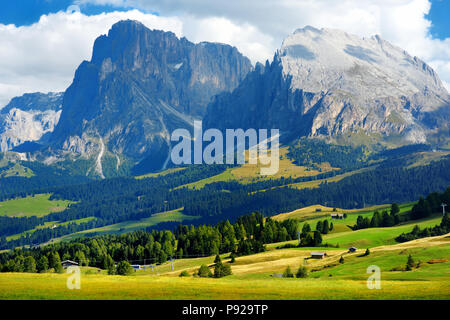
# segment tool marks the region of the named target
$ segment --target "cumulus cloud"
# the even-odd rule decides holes
[[[87,16],[77,12],[71,13],[62,12],[43,16],[40,21],[30,26],[20,27],[0,25],[0,106],[4,105],[11,97],[30,91],[63,91],[71,82],[75,69],[83,59],[89,59],[94,39],[101,34],[105,34],[112,24],[121,19],[136,19],[151,28],[174,31],[178,36],[185,36],[193,42],[208,41],[228,43],[235,46],[254,62],[270,60],[284,38],[296,29],[308,25],[339,29],[362,36],[380,35],[385,39],[419,57],[434,67],[449,90],[450,82],[450,39],[441,40],[432,38],[429,31],[432,23],[425,18],[431,7],[429,0],[347,0],[340,1],[330,0],[245,0],[186,0],[159,1],[153,0],[75,0],[74,4],[79,5],[82,11],[85,4],[107,5],[136,8],[146,12],[158,12],[159,15],[147,14],[134,10],[126,12],[114,12],[92,16]]]
[[[220,18],[227,21],[231,24],[247,30],[252,29],[254,33],[260,35],[257,41],[263,48],[258,55],[241,45],[240,49],[246,54],[250,54],[250,58],[260,61],[270,57],[280,45],[283,38],[296,29],[308,25],[320,28],[334,28],[362,36],[370,36],[377,34],[394,44],[405,49],[412,55],[417,56],[430,64],[438,73],[449,90],[450,76],[450,39],[443,40],[433,39],[430,33],[431,21],[426,19],[426,15],[429,11],[431,6],[431,0],[344,0],[340,1],[330,0],[213,0],[173,0],[169,1],[149,0],[78,0],[82,4],[86,3],[109,4],[123,7],[127,6],[156,11],[165,16],[191,17],[198,20]],[[186,36],[201,37],[202,33],[186,31]],[[254,49],[257,45],[247,46]]]
[[[107,33],[112,24],[123,19],[132,19],[142,21],[147,27],[175,32],[178,36],[182,36],[182,22],[176,18],[166,18],[143,13],[137,10],[126,12],[115,12],[91,16],[87,16],[77,12],[72,13],[62,12],[42,16],[38,22],[30,26],[17,27],[13,25],[0,25],[0,78],[0,106],[4,106],[12,97],[28,92],[35,92],[64,91],[70,84],[73,78],[75,70],[82,60],[90,60],[94,41],[99,35]]]

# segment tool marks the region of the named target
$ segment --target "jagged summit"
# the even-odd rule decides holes
[[[311,136],[334,137],[355,134],[369,137],[367,141],[377,143],[382,139],[393,137],[395,141],[403,143],[427,142],[427,135],[443,127],[448,127],[450,116],[450,98],[435,71],[424,62],[376,35],[368,38],[364,38],[335,29],[319,29],[309,26],[296,30],[283,41],[281,48],[277,51],[271,64],[259,65],[232,94],[219,96],[209,107],[205,122],[211,127],[225,128],[231,125],[248,128],[279,128],[287,137]],[[239,117],[232,117],[235,112]]]
[[[27,93],[22,96],[13,98],[4,108],[0,110],[0,152],[8,151],[21,144],[27,142],[35,141],[40,139],[45,135],[53,131],[60,117],[62,105],[63,93],[55,93],[51,92],[47,94],[41,93]]]
[[[165,166],[170,148],[170,132],[178,128],[190,128],[193,124],[193,119],[202,117],[211,98],[216,94],[233,90],[252,68],[250,60],[242,55],[236,48],[229,45],[209,43],[194,44],[185,38],[179,39],[174,33],[149,29],[138,21],[126,20],[114,24],[106,35],[99,36],[94,43],[91,61],[84,61],[77,70],[72,84],[65,92],[61,118],[49,141],[49,147],[57,154],[69,154],[85,157],[97,157],[97,166],[95,170],[99,176],[103,175],[101,163],[105,157],[113,158],[117,166],[124,163],[117,156],[122,155],[133,164],[143,161],[154,170]]]
[[[20,109],[23,111],[28,111],[32,110],[36,111],[57,110],[61,109],[62,100],[63,94],[62,92],[54,92],[44,93],[36,92],[34,93],[26,93],[21,96],[12,98],[8,104],[0,110],[0,114],[1,113],[5,114],[10,112],[13,108]]]
[[[350,93],[354,96],[365,100],[395,96],[411,96],[418,93],[431,92],[435,95],[435,100],[428,107],[432,107],[439,104],[439,99],[448,99],[448,94],[434,70],[418,58],[410,55],[404,50],[391,44],[377,35],[369,38],[364,38],[334,29],[318,29],[308,26],[297,30],[285,39],[277,54],[283,66],[283,73],[292,76],[292,88],[313,92],[342,90]]]

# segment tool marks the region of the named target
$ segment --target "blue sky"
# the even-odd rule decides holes
[[[431,8],[429,14],[427,15],[427,19],[431,20],[432,24],[431,32],[432,36],[441,39],[450,38],[450,1],[446,0],[433,0]]]
[[[18,1],[1,1],[0,6],[0,23],[5,24],[14,24],[17,26],[29,25],[38,21],[41,15],[65,10],[75,2],[72,0],[20,0]],[[430,32],[433,37],[443,39],[450,37],[450,1],[442,0],[432,0],[432,5],[429,14],[425,17],[432,22],[432,26]],[[85,4],[81,6],[82,12],[87,15],[95,15],[104,12],[111,12],[115,10],[124,11],[132,8],[108,5],[101,5]],[[144,11],[142,6],[134,8]]]
[[[41,16],[45,14],[54,13],[61,11],[66,11],[75,2],[72,0],[20,0],[16,1],[0,1],[0,23],[5,24],[14,24],[17,26],[29,25],[38,21]],[[97,5],[87,4],[80,7],[82,12],[87,15],[95,15],[104,12],[111,12],[115,10],[122,11],[129,9],[130,8],[114,7],[110,5]]]

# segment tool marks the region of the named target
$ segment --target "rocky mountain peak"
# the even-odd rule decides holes
[[[46,94],[44,93],[37,92],[35,93],[26,93],[21,96],[12,98],[11,100],[4,108],[0,109],[0,113],[5,114],[9,113],[13,108],[19,109],[23,111],[28,111],[32,110],[37,111],[41,111],[52,110],[57,111],[62,108],[62,104],[63,92],[50,92]]]
[[[353,97],[364,101],[377,98],[408,96],[416,94],[422,94],[426,91],[433,93],[436,101],[432,101],[428,107],[432,108],[439,106],[443,99],[448,101],[448,94],[434,70],[418,58],[410,55],[404,50],[391,44],[377,35],[369,38],[362,38],[340,30],[328,29],[318,29],[308,26],[297,30],[285,39],[277,55],[283,67],[283,74],[292,76],[292,88],[313,92],[325,92],[341,90],[347,92],[351,92]]]
[[[65,93],[61,118],[50,140],[50,147],[56,152],[60,152],[91,157],[95,155],[122,155],[133,162],[144,160],[154,168],[162,168],[167,161],[167,152],[170,148],[170,132],[177,128],[190,128],[193,124],[193,119],[202,117],[212,96],[222,92],[229,92],[237,86],[252,68],[251,62],[235,48],[228,45],[204,42],[197,44],[191,42],[184,38],[179,39],[174,33],[149,29],[139,22],[128,20],[119,22],[113,25],[107,35],[101,36],[95,40],[91,61],[84,61],[77,70],[73,82]],[[98,172],[102,176],[101,167]],[[101,159],[96,162],[101,164]]]
[[[209,107],[205,121],[209,127],[225,128],[230,125],[247,128],[279,128],[286,139],[291,139],[303,136],[332,138],[345,135],[347,137],[358,136],[357,140],[366,143],[377,143],[381,140],[394,140],[398,143],[411,143],[426,142],[428,135],[443,127],[447,127],[450,120],[450,98],[435,71],[423,61],[377,36],[363,38],[335,29],[319,29],[309,26],[297,30],[283,41],[281,48],[276,52],[273,62],[252,72],[233,93],[220,95]],[[240,115],[233,118],[235,112]]]
[[[53,131],[60,118],[62,105],[63,93],[51,93],[46,94],[42,93],[27,93],[22,96],[13,98],[4,108],[0,110],[0,152],[8,151],[21,144],[27,142],[37,141]]]

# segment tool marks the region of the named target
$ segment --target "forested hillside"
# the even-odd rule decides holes
[[[118,178],[53,189],[53,198],[75,201],[63,212],[55,212],[41,218],[16,218],[0,217],[0,233],[2,237],[2,248],[12,248],[16,246],[35,245],[63,235],[126,221],[137,220],[150,217],[156,213],[183,208],[182,212],[187,215],[200,217],[194,224],[214,224],[227,219],[233,224],[239,216],[259,212],[266,216],[270,216],[315,204],[320,204],[344,208],[360,208],[373,204],[411,201],[434,191],[443,191],[450,183],[450,157],[427,165],[408,168],[393,167],[388,166],[351,175],[336,182],[322,182],[317,189],[297,189],[287,186],[298,179],[275,179],[246,184],[242,184],[235,181],[210,183],[199,189],[189,189],[183,185],[216,175],[224,171],[227,166],[191,166],[184,170],[175,172],[162,176],[137,180],[133,178]],[[40,229],[14,240],[6,241],[6,236],[16,234],[49,221],[69,222],[52,229]],[[95,218],[83,223],[71,223],[71,221],[86,218]]]

